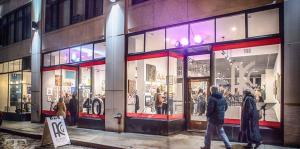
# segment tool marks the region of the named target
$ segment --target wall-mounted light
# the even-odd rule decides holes
[[[120,0],[110,0],[110,2],[114,3]]]
[[[37,30],[39,29],[39,25],[38,22],[36,22],[32,21],[32,30],[36,31]]]

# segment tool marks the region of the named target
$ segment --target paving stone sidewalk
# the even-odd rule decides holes
[[[204,135],[199,133],[184,132],[175,135],[167,136],[150,135],[133,133],[120,133],[88,129],[78,128],[74,127],[67,127],[71,142],[81,142],[80,145],[87,145],[90,147],[92,146],[96,148],[113,148],[136,149],[199,149],[203,145]],[[43,131],[43,125],[35,123],[25,122],[3,121],[0,131],[7,130],[19,133],[36,136],[41,136]],[[269,145],[262,145],[258,148],[263,149],[291,149],[293,148],[284,147]],[[212,149],[219,149],[225,148],[222,141],[212,141]],[[233,148],[235,149],[244,148],[241,146],[245,144],[233,142]]]

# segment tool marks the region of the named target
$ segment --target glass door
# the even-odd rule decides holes
[[[207,99],[209,92],[209,85],[210,87],[209,81],[210,83],[209,78],[190,78],[192,79],[188,79],[188,118],[189,119],[188,124],[188,129],[195,130],[205,130],[207,125],[206,112]]]

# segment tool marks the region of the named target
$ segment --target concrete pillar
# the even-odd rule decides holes
[[[121,0],[115,3],[110,3],[110,8],[108,12],[106,23],[106,42],[107,46],[106,53],[106,89],[105,95],[106,93],[105,108],[105,129],[109,131],[124,131],[125,102],[125,57],[124,59],[125,51],[125,0]],[[122,116],[121,124],[119,126],[117,119],[113,117],[119,112]]]
[[[41,31],[42,33],[41,26],[41,19],[42,5],[42,1],[40,0],[32,0],[32,21],[37,22],[39,23],[39,27],[38,30],[33,31],[32,34],[31,58],[31,73],[32,71],[31,80],[32,78],[31,94],[32,98],[31,103],[32,104],[31,108],[31,121],[34,122],[40,122],[41,110],[41,70],[41,43]]]
[[[300,66],[299,68],[300,60],[299,58],[300,56],[300,1],[299,0],[285,0],[284,3],[284,47],[283,51],[284,57],[284,117],[283,115],[284,123],[284,143],[287,145],[291,145],[300,146],[299,137],[300,139],[300,121],[299,117],[300,109],[300,97],[299,93],[300,75]]]

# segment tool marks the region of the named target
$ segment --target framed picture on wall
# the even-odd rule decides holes
[[[128,80],[128,92],[129,94],[133,94],[134,90],[135,92],[136,86],[136,81],[134,80]]]
[[[145,98],[145,106],[147,107],[151,107],[151,96],[150,95],[146,95]]]
[[[156,80],[156,66],[154,65],[146,64],[146,81],[153,82]]]

